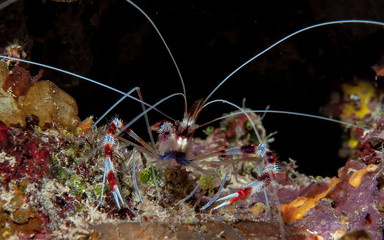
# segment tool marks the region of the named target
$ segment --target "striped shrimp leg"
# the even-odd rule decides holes
[[[116,130],[123,128],[124,125],[122,121],[116,118],[115,118],[109,126],[107,132],[106,136],[105,136],[103,141],[104,149],[104,162],[105,160],[102,186],[99,205],[102,201],[103,191],[104,190],[105,178],[107,178],[109,184],[112,190],[112,193],[117,207],[120,209],[122,207],[119,205],[126,205],[120,193],[119,189],[117,185],[116,176],[114,172],[113,161],[113,146],[115,142],[115,138]]]
[[[261,144],[260,143],[257,147],[253,144],[248,144],[250,145],[243,145],[239,147],[236,147],[228,149],[224,152],[221,154],[226,155],[241,155],[245,156],[250,155],[262,156],[262,157],[269,151],[266,146],[267,145]]]
[[[257,146],[253,144],[248,144],[250,145],[245,145],[224,150],[216,152],[216,153],[210,155],[223,156],[242,156],[236,161],[242,161],[255,160],[256,155],[257,156],[261,156],[263,157],[268,150],[264,144],[260,144]],[[228,169],[220,186],[219,190],[211,200],[201,208],[201,210],[205,210],[209,207],[215,202],[216,202],[218,197],[219,197],[220,193],[223,188],[230,170],[229,166]],[[202,159],[206,158],[208,156],[203,156]],[[201,160],[199,159],[195,159],[195,161],[197,160]],[[225,161],[220,161],[223,162]]]
[[[126,205],[121,195],[118,187],[113,165],[113,148],[115,141],[116,134],[117,129],[123,131],[127,134],[133,139],[141,144],[143,146],[138,146],[132,143],[130,143],[134,145],[138,148],[150,155],[156,155],[156,151],[150,146],[142,139],[138,136],[119,119],[115,117],[107,129],[107,133],[103,140],[104,150],[104,161],[105,161],[101,194],[99,203],[96,208],[101,205],[105,181],[106,177],[110,185],[115,202],[117,207],[120,209],[122,207],[119,205]],[[132,155],[132,169],[133,183],[135,191],[139,198],[139,200],[142,204],[142,200],[137,184],[135,174],[135,149]]]
[[[246,200],[255,193],[258,192],[270,184],[272,179],[276,177],[276,174],[280,171],[278,166],[276,157],[274,153],[270,150],[266,150],[264,157],[265,168],[262,172],[261,176],[259,177],[253,182],[247,185],[243,188],[238,190],[237,192],[221,198],[215,202],[220,202],[224,201],[223,203],[213,208],[213,211],[229,205],[237,201],[242,200]]]

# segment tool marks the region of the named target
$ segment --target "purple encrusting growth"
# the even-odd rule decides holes
[[[348,161],[346,165],[342,170],[340,182],[336,186],[327,196],[334,201],[333,203],[336,215],[338,216],[340,221],[346,218],[348,222],[347,227],[348,232],[359,230],[364,230],[370,235],[372,239],[381,239],[383,236],[382,222],[383,218],[378,209],[378,204],[382,204],[384,200],[384,193],[378,189],[377,175],[382,176],[382,172],[383,162],[379,165],[376,171],[366,173],[363,178],[359,186],[355,188],[349,184],[349,179],[353,173],[353,169],[359,170],[365,167],[365,165],[357,161]],[[377,174],[379,170],[381,175]]]
[[[340,221],[337,216],[336,216],[329,200],[325,199],[321,199],[315,208],[313,208],[308,212],[306,217],[294,223],[295,226],[300,226],[300,228],[311,234],[315,235],[320,236],[324,239],[335,239],[335,234],[341,225]]]
[[[1,152],[0,171],[1,177],[0,188],[1,194],[0,198],[1,220],[6,224],[1,231],[1,235],[14,234],[19,236],[28,235],[44,239],[53,237],[52,232],[60,230],[63,234],[67,234],[72,230],[62,228],[70,228],[76,226],[75,222],[68,217],[87,214],[82,211],[86,198],[81,190],[85,185],[83,178],[89,174],[86,164],[76,164],[76,153],[85,147],[85,139],[81,137],[74,141],[72,134],[66,135],[64,131],[60,134],[54,130],[41,131],[36,128],[23,129],[6,126],[0,122],[0,132]]]
[[[370,236],[370,239],[383,239],[383,232],[382,222],[383,220],[382,209],[384,202],[384,192],[378,188],[378,177],[382,182],[383,163],[379,164],[374,171],[368,171],[364,174],[359,186],[355,188],[351,184],[351,178],[354,173],[360,170],[364,170],[368,167],[360,161],[350,160],[344,167],[339,170],[339,182],[328,193],[325,197],[319,200],[316,205],[309,210],[302,218],[289,224],[298,228],[303,233],[309,236],[316,236],[322,239],[337,239],[348,233],[362,230]],[[316,180],[300,174],[294,173],[297,177],[295,181],[290,178],[292,182],[286,181],[280,181],[279,197],[282,203],[288,203],[300,196],[306,196],[308,202],[313,197],[327,189],[327,179],[320,179]]]

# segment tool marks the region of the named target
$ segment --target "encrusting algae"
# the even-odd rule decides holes
[[[328,182],[328,187],[325,191],[317,190],[311,192],[306,196],[296,198],[295,200],[288,204],[282,204],[281,206],[281,210],[283,217],[284,222],[289,223],[291,223],[303,218],[307,213],[308,211],[317,205],[319,200],[325,197],[332,188],[339,182],[339,178],[333,178]]]

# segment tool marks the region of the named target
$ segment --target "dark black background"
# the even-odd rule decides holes
[[[180,80],[168,54],[154,29],[138,11],[125,1],[80,1],[69,3],[46,1],[19,1],[0,11],[1,48],[16,41],[25,47],[29,59],[75,72],[125,91],[140,85],[145,102],[153,103],[172,93],[182,91]],[[301,28],[321,22],[346,19],[360,19],[383,20],[384,2],[379,0],[371,1],[300,1],[137,1],[137,3],[155,22],[169,45],[184,77],[189,107],[196,100],[206,97],[222,79],[244,62],[276,41]],[[212,99],[223,98],[240,105],[245,97],[247,107],[254,109],[264,109],[269,105],[274,109],[295,111],[319,115],[319,109],[327,103],[332,89],[337,90],[341,83],[353,81],[355,77],[374,81],[375,74],[370,67],[378,61],[384,50],[384,31],[382,27],[359,24],[345,24],[314,29],[301,34],[285,42],[254,61],[236,74],[213,95]],[[297,160],[301,171],[309,174],[334,176],[339,167],[345,164],[345,159],[338,159],[337,152],[340,146],[341,127],[337,124],[306,118],[268,114],[263,122],[268,132],[279,131],[271,147],[283,162],[290,157]],[[93,114],[97,118],[120,97],[118,94],[78,79],[46,70],[44,78],[54,81],[77,100],[81,119]],[[128,99],[108,116],[105,122],[117,114],[127,122],[140,112],[140,105]],[[183,117],[183,98],[177,97],[161,105],[160,109],[177,120]],[[235,109],[228,106],[216,104],[204,109],[197,123],[203,123]],[[148,139],[142,120],[132,126],[144,139]],[[153,112],[149,117],[152,124],[165,117]],[[40,68],[31,67],[32,74],[36,74]],[[377,83],[378,89],[382,85],[380,78]]]

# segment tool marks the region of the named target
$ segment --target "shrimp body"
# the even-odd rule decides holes
[[[159,153],[159,160],[167,160],[174,159],[178,165],[190,165],[191,162],[186,158],[193,144],[193,133],[189,132],[187,135],[185,132],[189,130],[179,130],[175,125],[168,121],[164,120],[151,127],[152,130],[157,130],[158,134],[158,140],[156,144],[156,147]]]

